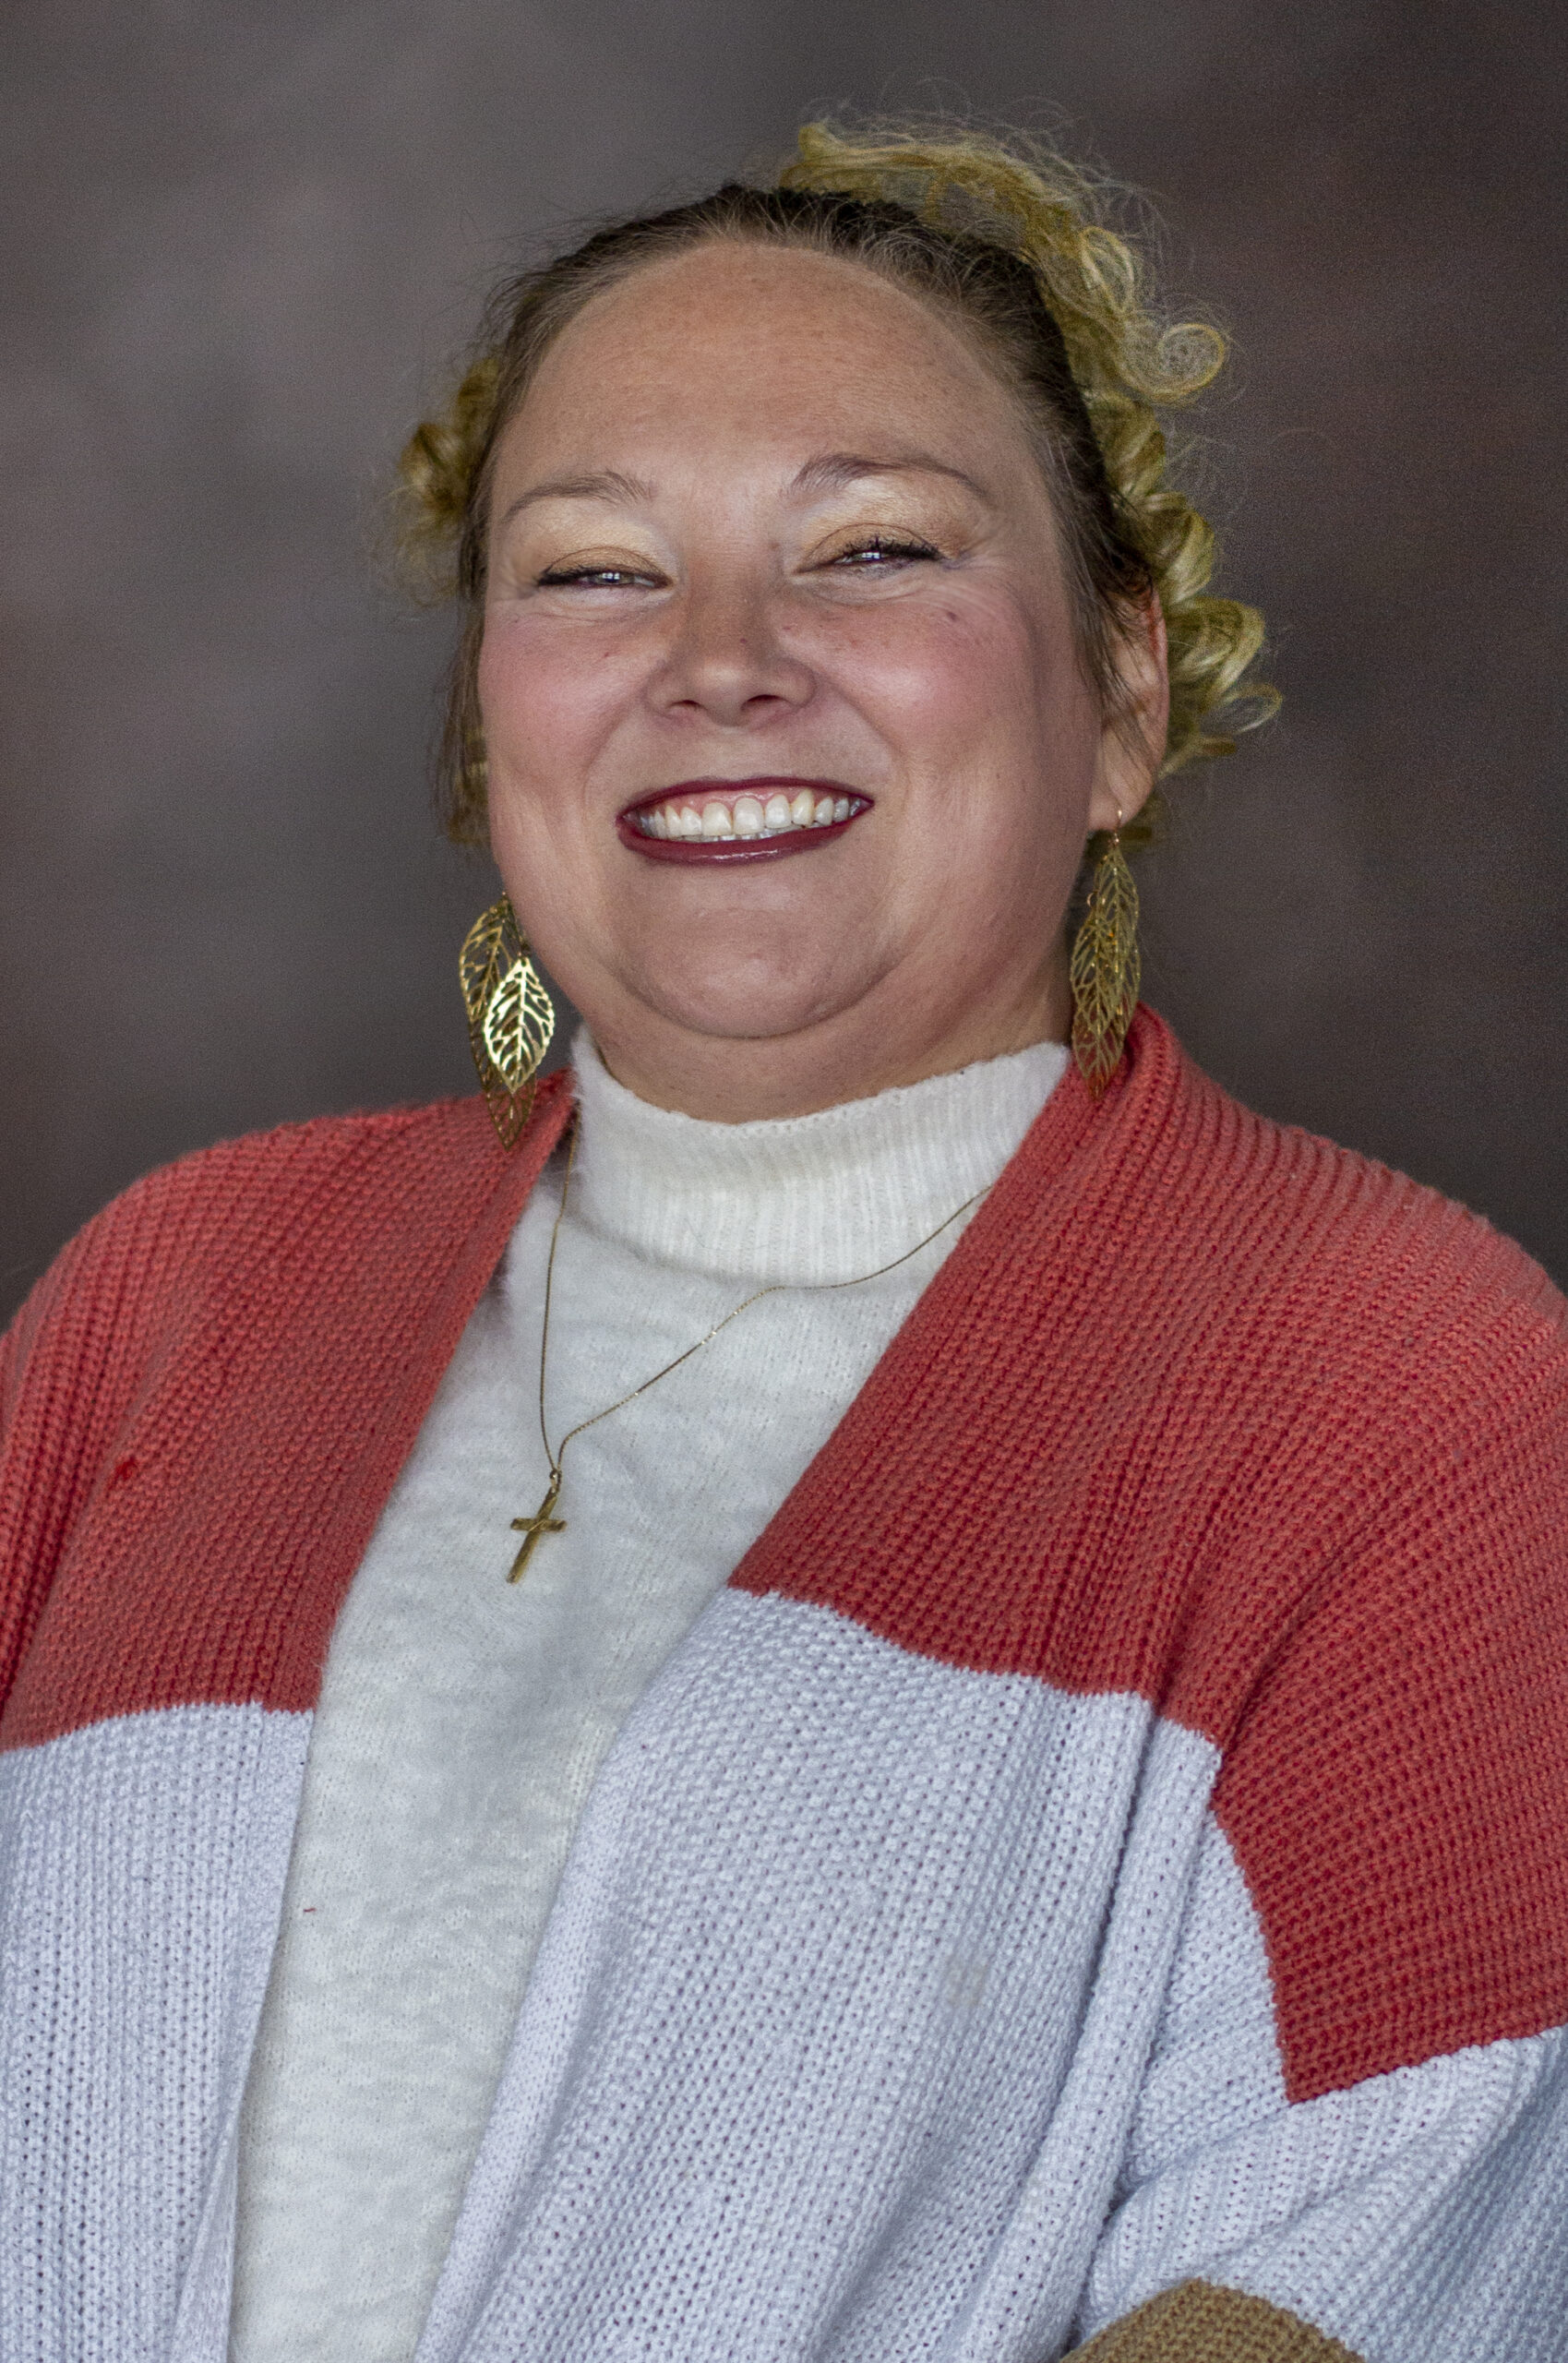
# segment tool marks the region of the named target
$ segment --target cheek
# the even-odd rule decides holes
[[[1037,938],[1040,912],[1066,894],[1080,858],[1101,734],[1095,701],[1083,678],[1069,618],[1005,595],[960,597],[912,607],[879,647],[868,644],[839,672],[846,695],[858,678],[863,711],[900,756],[910,791],[908,829],[899,848],[899,870],[924,907],[935,896],[948,925],[962,926],[961,911],[987,927],[1007,926],[1006,912],[1018,912],[1030,942]]]
[[[874,720],[882,737],[907,755],[916,773],[938,773],[956,788],[962,779],[998,770],[1033,772],[1079,733],[1083,689],[1072,650],[1010,599],[976,597],[963,588],[951,596],[848,620],[828,662],[843,694]]]
[[[477,669],[478,695],[492,769],[502,782],[566,781],[587,760],[612,723],[625,697],[623,668],[605,654],[563,644],[561,637],[520,619],[492,613],[486,618]]]

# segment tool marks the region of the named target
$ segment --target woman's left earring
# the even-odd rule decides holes
[[[1119,806],[1116,828],[1103,835],[1101,849],[1093,870],[1083,915],[1071,954],[1070,979],[1073,1004],[1071,1043],[1076,1063],[1093,1099],[1100,1098],[1119,1062],[1136,1007],[1141,979],[1141,964],[1137,941],[1139,904],[1136,887],[1120,844],[1121,813]]]
[[[504,1149],[514,1146],[534,1106],[536,1075],[553,1039],[556,1019],[555,1007],[534,966],[508,897],[504,893],[475,922],[461,947],[460,972],[473,1056],[494,1126]]]

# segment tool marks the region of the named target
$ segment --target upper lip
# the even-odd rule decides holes
[[[748,793],[761,796],[776,791],[797,791],[806,786],[834,797],[850,796],[865,806],[874,801],[865,791],[832,778],[803,774],[765,774],[736,778],[703,777],[684,779],[637,797],[620,809],[622,818],[679,799],[698,800],[704,796],[730,798]]]

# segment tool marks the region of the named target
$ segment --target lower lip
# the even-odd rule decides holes
[[[653,861],[706,866],[764,862],[812,851],[842,838],[873,807],[867,801],[842,822],[787,831],[764,838],[713,840],[655,838],[641,832],[634,812],[618,814],[616,825],[622,843]]]

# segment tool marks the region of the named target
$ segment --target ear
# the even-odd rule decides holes
[[[1110,831],[1131,820],[1152,794],[1165,753],[1169,705],[1167,630],[1158,596],[1153,592],[1115,642],[1116,703],[1102,730],[1088,811],[1090,831]]]

